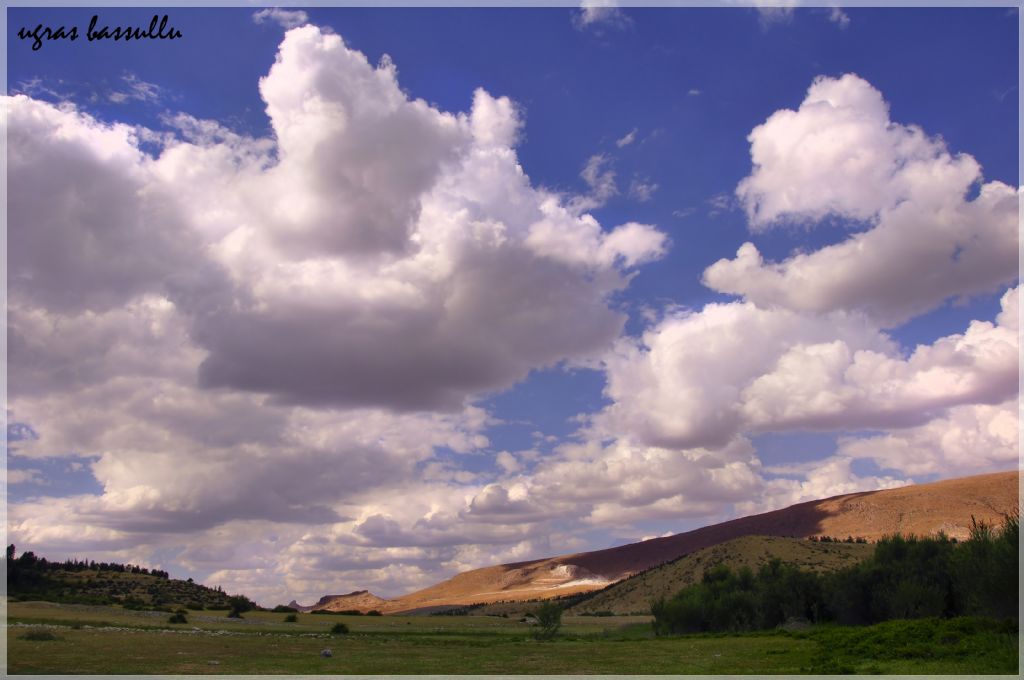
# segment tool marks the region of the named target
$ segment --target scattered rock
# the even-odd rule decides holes
[[[323,657],[328,658],[333,656],[332,651],[329,649],[324,648],[326,649],[321,650],[320,655]]]
[[[805,619],[798,617],[791,617],[784,623],[778,626],[779,629],[789,631],[798,631],[807,629],[811,626],[810,622]]]

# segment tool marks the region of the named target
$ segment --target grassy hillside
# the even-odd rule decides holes
[[[617,583],[597,592],[570,608],[569,612],[579,614],[605,612],[620,614],[632,614],[649,613],[651,602],[660,597],[669,597],[685,587],[699,582],[705,570],[724,563],[735,569],[746,566],[756,571],[760,566],[775,558],[804,570],[819,572],[834,571],[851,565],[870,557],[875,547],[871,544],[845,543],[822,543],[801,539],[767,536],[746,536],[700,550]]]
[[[65,603],[92,604],[114,604],[126,607],[166,608],[183,607],[194,609],[229,609],[229,596],[221,590],[211,588],[186,580],[171,579],[165,572],[118,564],[100,564],[69,561],[64,563],[49,562],[28,552],[15,559],[10,545],[7,560],[9,601],[38,600]]]

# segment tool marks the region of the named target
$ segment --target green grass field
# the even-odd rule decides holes
[[[8,605],[8,673],[173,674],[416,674],[596,673],[607,674],[668,673],[688,674],[899,673],[943,674],[1016,673],[1018,652],[1016,628],[978,620],[896,622],[863,628],[818,627],[799,632],[653,638],[647,617],[566,617],[557,639],[548,643],[532,640],[530,626],[513,619],[476,616],[365,617],[299,614],[297,623],[284,623],[285,614],[249,611],[241,621],[228,619],[221,612],[189,612],[187,624],[167,624],[167,613],[134,611],[112,607],[23,602]],[[327,631],[338,621],[349,626],[350,635],[332,637]],[[45,630],[57,639],[24,639],[39,636]],[[333,650],[330,659],[319,655],[324,648]]]

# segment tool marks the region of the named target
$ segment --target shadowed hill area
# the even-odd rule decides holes
[[[391,613],[441,605],[464,605],[489,602],[543,599],[596,590],[640,572],[686,555],[743,536],[779,536],[800,538],[819,535],[864,537],[871,542],[891,533],[927,535],[943,532],[954,538],[967,538],[972,517],[996,524],[1019,505],[1019,472],[1009,471],[877,491],[850,494],[797,504],[783,509],[745,517],[671,536],[608,549],[489,567],[464,572],[444,582],[387,602],[380,610]]]
[[[698,551],[613,584],[569,609],[569,613],[578,614],[601,612],[611,612],[615,614],[648,614],[651,602],[660,597],[669,597],[684,588],[700,581],[705,571],[720,564],[726,564],[735,570],[745,566],[756,572],[763,565],[775,558],[804,570],[819,572],[830,572],[852,565],[870,556],[875,547],[871,544],[830,542],[820,543],[803,539],[763,536],[745,536]]]
[[[189,580],[170,579],[167,572],[128,565],[75,561],[51,562],[28,551],[15,558],[15,550],[12,544],[7,551],[7,592],[11,601],[24,600],[40,600],[65,603],[92,604],[116,604],[129,608],[156,608],[187,607],[191,609],[228,609],[231,605],[229,596],[220,589],[210,588]]]

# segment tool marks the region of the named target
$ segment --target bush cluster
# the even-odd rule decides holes
[[[548,600],[541,604],[541,606],[532,613],[536,621],[537,628],[534,634],[535,639],[542,640],[553,640],[561,625],[562,608],[553,601]]]
[[[999,529],[982,522],[973,522],[970,539],[957,543],[942,535],[932,538],[889,536],[878,542],[872,557],[859,564],[825,575],[802,571],[777,559],[763,566],[756,574],[747,567],[735,572],[723,565],[705,571],[701,582],[685,589],[670,598],[652,602],[653,627],[657,635],[696,632],[741,631],[772,628],[792,619],[813,622],[834,621],[844,624],[871,624],[889,620],[972,615],[999,618],[1018,617],[1019,516],[1010,515]]]

